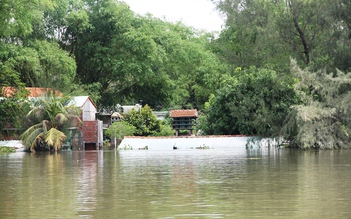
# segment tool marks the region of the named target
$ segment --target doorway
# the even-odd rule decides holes
[[[96,150],[96,143],[85,143],[85,150]]]

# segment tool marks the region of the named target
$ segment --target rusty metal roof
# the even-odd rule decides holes
[[[31,98],[35,97],[39,97],[49,92],[50,91],[54,91],[56,95],[61,96],[62,96],[62,93],[56,90],[49,88],[30,87],[29,87],[24,88],[28,91],[29,91],[29,93],[28,97]],[[11,97],[15,94],[16,90],[14,87],[12,87],[4,86],[2,89],[2,96],[5,97]]]
[[[193,110],[171,110],[170,113],[170,117],[174,118],[179,117],[198,117],[198,114],[196,109],[191,109]]]

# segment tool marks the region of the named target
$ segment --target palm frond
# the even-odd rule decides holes
[[[62,132],[55,128],[51,128],[46,134],[45,137],[45,141],[48,145],[53,147],[56,150],[60,149],[62,145],[62,142],[66,139],[66,135]]]
[[[68,122],[68,120],[67,116],[63,113],[58,113],[55,118],[56,122],[56,123],[60,125],[66,122],[67,120]]]
[[[34,139],[31,144],[30,149],[32,151],[34,151],[34,149],[41,140],[42,142],[43,136],[44,138],[43,132],[42,132],[38,134]]]
[[[34,125],[28,128],[20,137],[22,139],[23,143],[26,147],[31,147],[33,143],[35,143],[38,138],[38,135],[40,138],[40,135],[44,132],[42,123],[41,123]]]
[[[51,122],[47,120],[43,120],[41,123],[43,128],[44,134],[49,130],[52,126]]]

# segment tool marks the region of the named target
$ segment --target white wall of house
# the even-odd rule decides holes
[[[95,107],[89,99],[87,99],[87,100],[83,106],[82,107],[82,117],[83,121],[95,121],[96,119],[96,113],[97,111]]]
[[[74,102],[75,106],[80,108],[82,111],[82,121],[94,121],[96,120],[96,116],[97,110],[91,99],[87,96],[75,96],[74,98]]]

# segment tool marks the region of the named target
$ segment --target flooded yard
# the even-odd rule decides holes
[[[0,154],[0,218],[320,218],[348,218],[351,213],[351,151],[305,151],[279,148],[246,148],[244,138],[238,138],[230,142],[213,143],[211,138],[196,142],[188,141],[175,143],[180,148],[173,151],[173,142],[152,142],[144,141],[139,145],[132,139],[124,144],[134,145],[134,150],[74,151],[64,151],[56,153],[22,153]],[[208,145],[209,149],[194,149],[199,145]],[[149,145],[149,150],[137,150],[145,145]]]

